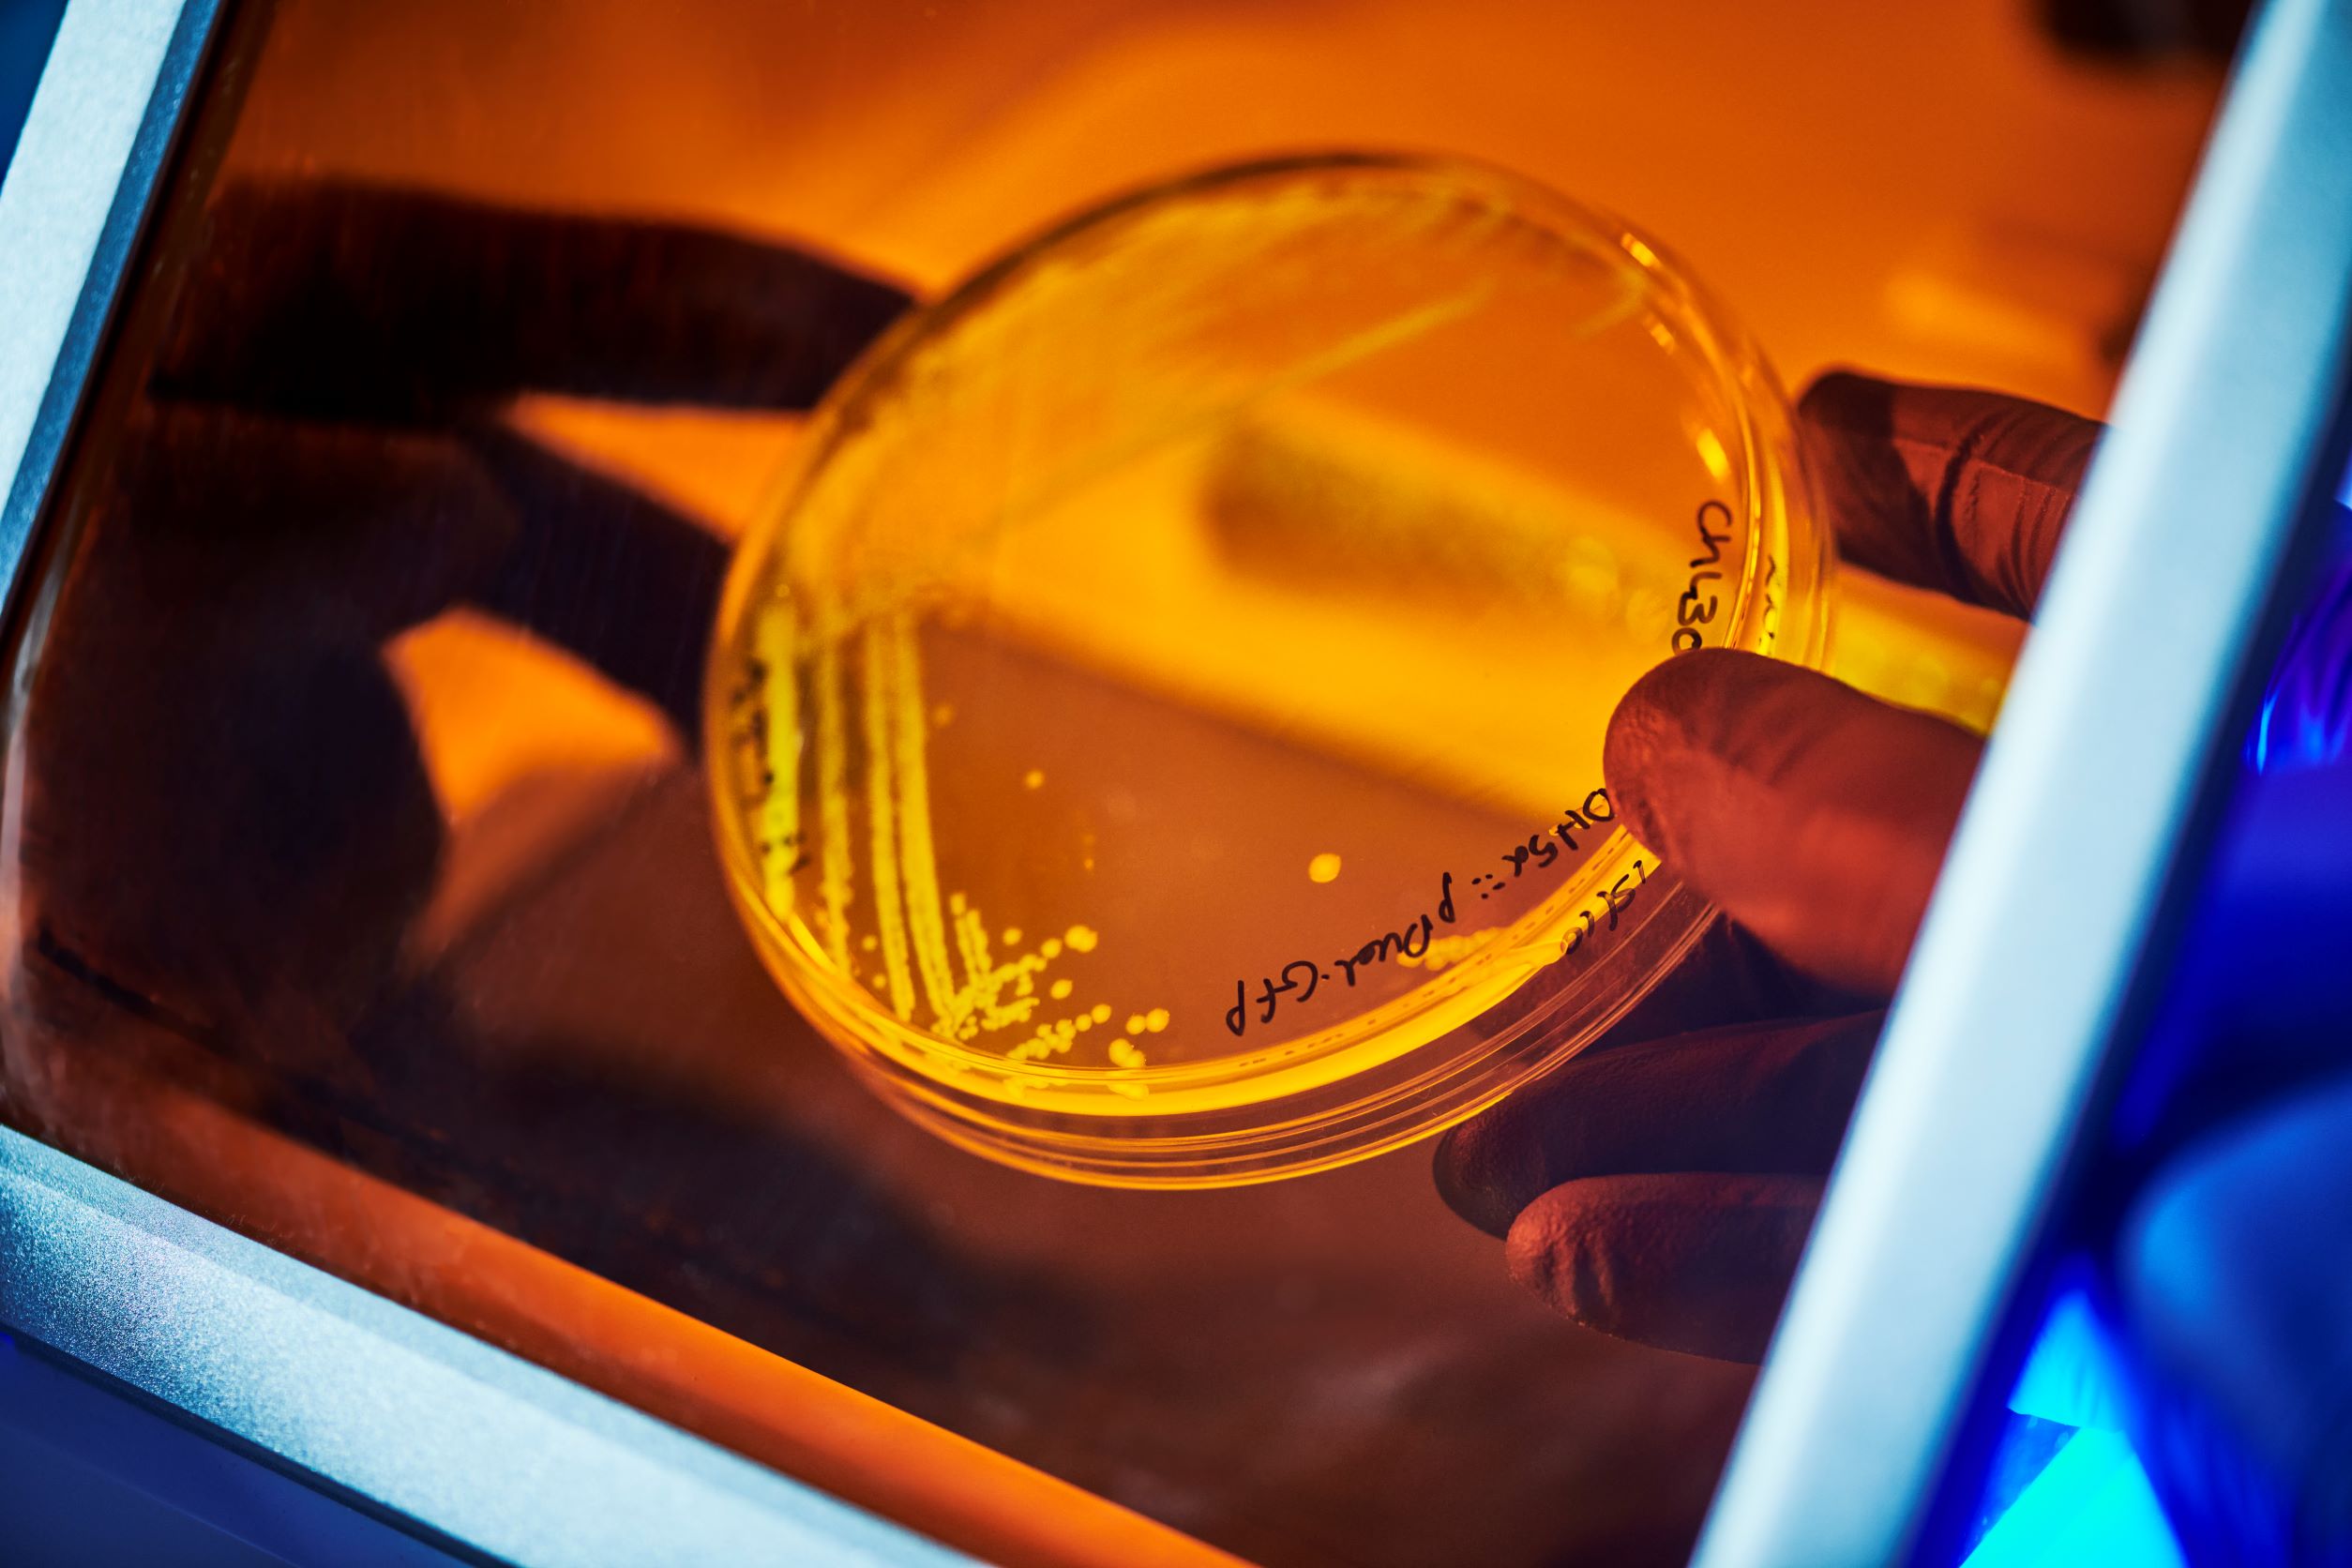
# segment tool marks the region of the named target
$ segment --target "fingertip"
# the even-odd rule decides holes
[[[1883,437],[1888,428],[1892,384],[1840,366],[1818,374],[1804,388],[1797,400],[1796,411],[1801,431],[1832,435],[1862,434]]]
[[[1703,649],[1674,656],[1635,684],[1613,718],[1603,758],[1612,800],[1628,827],[1687,883],[1740,922],[1798,971],[1853,998],[1882,997],[1892,990],[1983,746],[1981,739],[1937,716],[1886,705],[1817,671],[1750,653]]]
[[[1647,675],[1627,691],[1611,715],[1604,737],[1603,764],[1604,780],[1619,822],[1638,839],[1665,856],[1673,853],[1651,807],[1653,781],[1665,771],[1664,761],[1677,747],[1670,703],[1650,687]]]
[[[1666,1349],[1745,1364],[1762,1359],[1823,1186],[1817,1179],[1776,1176],[1723,1176],[1701,1172],[1590,1179],[1562,1184],[1527,1206],[1505,1241],[1512,1276],[1564,1316],[1595,1331]]]
[[[1608,1189],[1623,1180],[1601,1178],[1564,1183],[1523,1209],[1505,1235],[1505,1259],[1511,1277],[1561,1315],[1585,1327],[1610,1334],[1618,1333],[1614,1262],[1621,1238],[1615,1232]]]
[[[1433,1154],[1433,1177],[1441,1199],[1458,1217],[1499,1240],[1506,1237],[1524,1202],[1520,1195],[1529,1190],[1519,1168],[1529,1164],[1530,1139],[1513,1137],[1503,1125],[1500,1108],[1448,1131],[1438,1142]]]
[[[1739,730],[1739,719],[1765,684],[1798,668],[1739,650],[1701,649],[1672,656],[1644,673],[1621,698],[1610,719],[1604,741],[1604,773],[1612,802],[1636,837],[1668,859],[1678,854],[1680,831],[1690,814],[1711,804],[1693,786],[1693,759],[1720,754]]]
[[[1840,369],[1821,376],[1808,386],[1797,404],[1797,434],[1843,559],[1888,577],[2018,615],[2030,615],[2101,429],[2097,422],[2055,407],[1973,387],[1892,383]]]

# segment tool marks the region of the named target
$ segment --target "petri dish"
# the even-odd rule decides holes
[[[1692,647],[1736,647],[1818,665],[1826,654],[1830,561],[1795,454],[1788,403],[1756,349],[1661,249],[1623,223],[1506,173],[1456,161],[1353,155],[1289,158],[1208,172],[1110,202],[1015,249],[882,339],[817,412],[800,460],[738,548],[710,659],[705,726],[717,840],[732,897],[775,979],[878,1091],[920,1123],[992,1158],[1074,1180],[1135,1186],[1219,1186],[1322,1169],[1400,1146],[1465,1118],[1591,1043],[1690,947],[1710,912],[1622,828],[1600,770],[1606,716],[1640,672]]]

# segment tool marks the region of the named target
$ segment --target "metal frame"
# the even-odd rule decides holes
[[[2195,813],[2224,768],[2281,580],[2331,442],[2352,262],[2352,0],[2283,0],[2259,26],[2185,225],[1968,815],[1698,1557],[1702,1568],[1886,1563],[1913,1532],[2096,1082],[2105,1046],[2137,1001],[2134,978],[2192,883]],[[419,1530],[520,1563],[957,1560],[917,1536],[153,1198],[26,1138],[0,1130],[0,1323]],[[0,588],[18,576],[209,35],[219,0],[72,0],[0,199]]]
[[[2211,807],[2224,792],[2298,573],[2324,536],[2344,441],[2344,375],[2352,359],[2352,0],[2279,0],[2257,21],[2019,669],[1969,802],[1699,1550],[1697,1568],[1878,1568],[1911,1550],[1980,1380],[2000,1375],[2004,1323],[2112,1059],[2148,1006],[2200,876]]]
[[[495,1560],[535,1565],[786,1563],[945,1565],[969,1560],[564,1379],[195,1216],[21,1135],[0,1128],[0,1319],[15,1334],[83,1364],[418,1530]]]
[[[369,1568],[453,1568],[490,1560],[432,1540],[255,1457],[251,1451],[187,1422],[158,1415],[150,1402],[31,1342],[0,1334],[0,1506],[6,1506],[11,1560],[35,1564],[182,1561],[189,1568],[282,1568],[283,1564],[330,1563]]]
[[[0,511],[0,597],[14,587],[165,159],[184,115],[187,95],[218,15],[219,0],[71,0],[63,16],[0,193],[0,471],[9,475]]]
[[[922,1537],[142,1192],[22,1135],[0,1128],[0,1327],[153,1403],[244,1462],[261,1462],[389,1521],[429,1545],[527,1564],[683,1563],[941,1564],[968,1560]],[[65,12],[0,197],[0,600],[12,596],[219,14],[219,0],[73,0]]]

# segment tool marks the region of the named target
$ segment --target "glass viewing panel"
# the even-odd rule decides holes
[[[1746,1394],[1747,1369],[1605,1338],[1553,1318],[1437,1195],[1422,1135],[1554,1059],[1522,1058],[1420,1117],[1221,1094],[1237,1063],[1358,1084],[1477,1018],[1564,949],[1641,852],[1608,825],[1598,726],[1630,674],[1667,653],[1714,507],[1729,516],[1724,634],[1986,723],[2007,647],[1906,656],[1904,594],[1842,578],[1833,651],[1804,574],[1826,549],[1775,490],[1788,436],[1744,345],[1649,244],[1569,202],[1622,210],[1687,257],[1793,377],[1839,360],[2101,407],[2211,105],[2209,79],[2055,72],[2030,16],[1987,0],[1947,29],[1842,4],[1689,29],[1506,3],[1006,0],[502,7],[294,0],[233,8],[9,621],[0,926],[8,940],[0,1106],[12,1123],[217,1218],[859,1499],[842,1471],[758,1440],[753,1379],[662,1380],[687,1354],[807,1369],[1231,1553],[1274,1564],[1637,1564],[1683,1559]],[[1292,256],[1199,244],[1108,285],[1054,224],[1205,170],[1311,156],[1161,196],[1103,224],[1272,188],[1366,197]],[[1186,1168],[1222,1190],[1139,1191],[1045,1177],[1169,1174],[1083,1153],[1141,1092],[1259,1116]],[[1420,910],[1472,906],[1529,837],[1565,845],[1560,882],[1442,933]],[[1666,873],[1651,890],[1660,967],[1698,927]],[[909,423],[887,375],[928,367],[958,394]],[[984,1125],[911,1063],[932,1051],[983,1086]],[[1625,519],[1616,546],[1558,518],[1562,486]],[[676,1312],[653,1339],[620,1332],[611,1283]],[[931,548],[989,526],[1016,497],[1035,520],[993,551]],[[1248,365],[1158,351],[1195,329],[1251,347]],[[1551,375],[1562,322],[1611,369]],[[1613,621],[1621,640],[1571,646],[1560,606]],[[1766,579],[1787,572],[1802,626],[1771,624]],[[1052,367],[992,404],[972,385]],[[907,825],[912,760],[929,826]]]

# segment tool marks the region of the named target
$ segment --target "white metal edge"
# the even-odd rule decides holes
[[[1695,1561],[1701,1568],[1877,1568],[1903,1555],[2035,1231],[2170,882],[2199,786],[2234,738],[2217,732],[2239,697],[2242,657],[2307,501],[2346,349],[2352,279],[2352,2],[2280,0],[2257,23],[2160,287],[1955,842]]]
[[[78,338],[93,339],[113,281],[96,267],[117,198],[188,0],[69,0],[0,189],[0,470],[10,503],[0,523],[0,589],[5,589],[21,560],[37,495],[25,496],[31,471],[53,459],[35,439],[47,413],[53,425],[68,416],[89,357],[70,352]],[[98,297],[84,301],[93,282]]]

